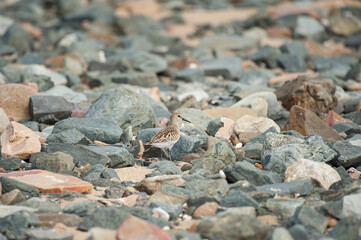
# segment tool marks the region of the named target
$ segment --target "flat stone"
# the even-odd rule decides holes
[[[268,46],[260,47],[258,50],[258,51],[253,54],[249,56],[249,59],[259,64],[265,64],[270,68],[274,68],[278,67],[278,63],[277,61],[281,54],[280,50],[277,48],[273,47],[266,45]]]
[[[233,191],[231,190],[227,195],[226,197],[222,198],[220,202],[219,201],[220,206],[228,208],[243,207],[252,207],[257,208],[259,203],[250,196],[248,194],[241,191]]]
[[[128,84],[140,86],[145,87],[152,87],[158,84],[159,80],[156,74],[151,72],[146,72],[144,73],[140,72],[132,72],[128,73],[124,73],[116,74],[111,77],[111,81],[115,83],[124,84]]]
[[[29,171],[6,173],[0,173],[0,177],[7,177],[36,187],[40,192],[47,193],[61,193],[65,191],[85,192],[93,188],[92,184],[89,183],[72,176],[62,175],[50,172],[43,170],[29,170]]]
[[[152,173],[147,175],[147,177],[163,175],[173,175],[182,174],[182,172],[173,162],[169,161],[165,160],[167,161],[160,161],[153,163],[148,166],[148,168],[153,169],[155,169]]]
[[[32,168],[35,169],[40,169],[55,172],[62,173],[66,173],[71,174],[75,166],[73,159],[73,157],[65,153],[61,152],[56,152],[52,154],[42,154],[38,155],[32,163]]]
[[[349,137],[351,137],[356,134],[361,134],[361,128],[358,124],[351,122],[342,122],[344,123],[339,123],[332,126],[332,128],[336,130],[339,133],[344,133]]]
[[[226,175],[228,181],[232,182],[236,182],[240,180],[246,180],[252,183],[257,186],[262,186],[260,185],[279,183],[281,182],[281,178],[275,173],[270,171],[262,170],[259,169],[252,164],[248,162],[244,161],[240,162],[237,162],[227,166],[227,167],[223,169],[223,170]]]
[[[221,76],[225,79],[229,79],[231,80],[239,77],[242,71],[242,62],[240,58],[234,57],[227,57],[229,58],[224,58],[207,60],[202,62],[200,66],[200,69],[204,70],[205,74],[209,76]]]
[[[316,113],[322,112],[325,113],[337,105],[337,100],[335,95],[336,87],[335,83],[330,80],[322,79],[313,79],[302,77],[304,78],[300,77],[293,81],[286,82],[282,87],[276,90],[276,94],[278,99],[282,102],[283,106],[289,110],[295,105],[297,105],[300,107],[308,109]]]
[[[122,129],[124,129],[131,125],[134,131],[137,131],[144,128],[149,128],[155,126],[155,117],[152,109],[150,105],[146,100],[138,94],[134,92],[123,87],[118,87],[120,88],[110,89],[104,92],[91,106],[86,114],[86,118],[104,117],[113,119]]]
[[[342,202],[342,207],[341,218],[351,216],[359,216],[360,212],[360,203],[358,200],[360,196],[361,198],[361,194],[352,194],[350,195],[344,196]]]
[[[346,143],[340,142],[336,142],[330,147],[334,150],[338,153],[338,154],[337,158],[333,161],[332,160],[333,165],[337,166],[350,167],[355,167],[360,165],[361,163],[361,146],[356,146]]]
[[[31,197],[33,198],[27,199],[27,200],[17,204],[17,205],[22,206],[29,207],[33,209],[35,209],[35,213],[58,213],[62,212],[62,208],[55,203],[54,203],[49,200],[44,199],[36,197]]]
[[[219,204],[215,202],[206,202],[200,206],[193,212],[193,216],[196,218],[198,218],[215,215],[217,211]]]
[[[342,139],[336,131],[328,126],[325,122],[320,119],[316,114],[309,110],[295,105],[290,109],[290,113],[288,122],[282,130],[294,130],[300,133],[305,136],[314,135],[321,136],[324,140],[330,138],[338,141]]]
[[[77,144],[88,145],[92,143],[93,142],[84,135],[84,134],[73,128],[71,129],[65,130],[61,132],[55,134],[51,134],[46,138],[46,142],[49,143],[54,143],[73,144]]]
[[[89,236],[89,239],[94,240],[99,240],[103,239],[112,240],[116,240],[116,232],[115,230],[111,230],[97,227],[93,227],[95,228],[91,228],[88,232]]]
[[[0,107],[4,110],[10,120],[18,121],[26,117],[30,117],[29,104],[29,97],[37,95],[37,92],[33,89],[27,86],[19,84],[9,84],[5,85],[0,85]]]
[[[40,92],[48,90],[53,87],[54,87],[54,83],[52,82],[50,77],[44,75],[28,74],[21,74],[20,77],[20,81],[24,83],[36,83]]]
[[[147,193],[148,194],[153,194],[161,188],[165,186],[170,185],[181,187],[183,187],[185,182],[181,177],[180,175],[164,175],[162,176],[156,176],[147,178],[144,180],[138,183],[135,187],[138,191],[142,191]]]
[[[17,211],[17,212],[2,218],[0,218],[0,232],[5,233],[8,238],[19,239],[26,239],[26,234],[25,236],[26,229],[35,228],[40,226],[40,224],[39,220],[36,215],[32,212],[28,211]]]
[[[224,108],[206,109],[202,111],[204,112],[214,117],[214,118],[225,117],[232,119],[234,121],[236,121],[244,115],[257,116],[257,114],[255,111],[245,107],[234,107],[230,108]]]
[[[72,240],[74,236],[73,233],[69,232],[58,232],[53,230],[35,229],[31,229],[26,232],[26,236],[30,238],[31,239],[40,239],[59,240]]]
[[[268,104],[266,100],[264,98],[258,97],[254,97],[256,98],[246,98],[241,100],[237,102],[237,106],[249,108],[256,112],[258,114],[255,116],[260,117],[267,117],[268,108]],[[249,115],[248,113],[247,115]]]
[[[178,71],[175,76],[175,78],[178,82],[178,80],[186,82],[204,82],[205,77],[205,73],[203,69],[196,68],[192,69],[193,68],[189,68],[181,71]]]
[[[65,86],[61,85],[57,85],[52,88],[46,91],[40,93],[40,95],[42,95],[49,96],[47,95],[54,96],[59,96],[63,97],[67,101],[75,104],[87,101],[87,97],[82,93],[73,91],[73,90]]]
[[[305,202],[305,200],[303,199],[269,199],[265,202],[262,202],[259,207],[260,211],[260,214],[270,214],[275,215],[282,220],[285,220],[293,216],[298,208],[302,206]]]
[[[157,240],[171,240],[167,233],[157,226],[151,223],[136,217],[130,217],[121,224],[117,231],[116,237],[118,240],[137,239],[148,239],[146,238]]]
[[[314,188],[313,185],[312,181],[308,179],[309,180],[294,181],[285,183],[265,184],[267,185],[258,186],[255,188],[259,191],[264,191],[277,194],[281,196],[288,195],[292,195],[297,194],[301,196],[306,196],[311,194]]]
[[[276,132],[280,132],[280,129],[278,125],[271,119],[263,117],[254,117],[249,115],[245,115],[236,121],[234,128],[235,133],[237,134],[239,138],[242,143],[247,143],[252,138],[264,132],[270,128],[273,127],[278,131]]]
[[[27,65],[27,67],[22,70],[21,73],[26,74],[44,75],[50,77],[54,84],[55,85],[65,85],[67,82],[66,78],[60,74],[52,71],[48,69],[44,66],[42,65],[33,64],[31,65]]]
[[[204,158],[198,159],[193,163],[192,161],[192,165],[193,165],[189,173],[192,174],[198,172],[209,172],[213,174],[216,174],[226,166],[221,160],[214,158],[210,157],[208,158]]]
[[[328,222],[326,217],[319,213],[311,207],[309,206],[303,206],[299,208],[298,208],[292,218],[292,222],[294,223],[298,223],[303,225],[307,228],[308,227],[312,227],[322,234],[326,228]]]
[[[5,170],[17,170],[21,167],[22,163],[22,160],[20,158],[16,157],[11,157],[13,158],[0,158],[0,168],[3,168]]]
[[[254,38],[247,37],[243,37],[236,35],[215,35],[211,36],[208,36],[204,38],[200,41],[199,46],[212,49],[233,50],[247,50],[252,48],[258,45],[258,42],[253,39]]]
[[[146,205],[149,205],[154,202],[161,202],[174,205],[179,204],[184,205],[182,204],[186,203],[189,198],[188,195],[183,194],[171,193],[159,191],[158,191],[151,195],[149,199],[146,203]]]
[[[28,207],[19,206],[13,205],[15,206],[0,205],[0,218],[4,218],[5,217],[13,214],[20,211],[34,212],[35,210],[35,209]]]
[[[298,16],[297,19],[295,28],[294,32],[296,36],[304,37],[308,39],[317,41],[321,39],[323,32],[324,34],[325,28],[314,18],[313,18],[306,16]]]
[[[305,61],[300,57],[296,55],[286,54],[282,54],[278,59],[278,61],[283,68],[284,68],[286,72],[303,72],[307,70],[307,66]]]
[[[1,136],[1,153],[3,157],[18,157],[21,159],[28,159],[32,153],[40,152],[41,148],[40,137],[34,132],[23,125],[13,121],[9,123],[9,124]]]
[[[93,215],[94,213],[98,208],[98,206],[96,202],[95,201],[85,200],[86,201],[74,202],[68,203],[68,204],[64,206],[63,211],[64,213],[69,214],[75,214],[80,217],[84,217]]]
[[[288,230],[282,227],[277,227],[273,232],[271,237],[270,240],[276,240],[280,239],[285,240],[292,240],[294,239],[288,231]]]
[[[353,238],[357,239],[359,235],[359,229],[361,225],[360,219],[359,218],[354,216],[349,216],[351,217],[345,217],[339,220],[339,221],[335,227],[329,232],[328,231],[327,237],[330,237],[334,239],[340,239],[344,240]]]
[[[53,96],[31,96],[30,99],[30,107],[29,105],[31,115],[33,120],[35,121],[53,124],[57,121],[62,120],[71,116],[71,112],[74,108],[74,105],[65,100],[63,97]],[[47,122],[52,119],[56,120],[53,122]]]
[[[2,193],[4,193],[4,194],[12,191],[15,189],[16,189],[20,190],[25,197],[35,197],[39,195],[39,190],[31,185],[22,182],[8,177],[3,176],[0,178],[2,187]],[[7,173],[2,173],[5,174]]]
[[[125,148],[121,146],[115,146],[117,145],[111,146],[89,145],[91,146],[85,146],[84,148],[103,156],[109,158],[110,160],[109,166],[112,168],[116,168],[129,167],[134,165],[135,164],[135,160],[132,154]]]

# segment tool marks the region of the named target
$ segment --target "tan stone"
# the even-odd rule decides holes
[[[300,159],[295,163],[291,165],[286,169],[285,176],[285,182],[298,181],[308,179],[313,179],[319,182],[322,187],[328,190],[331,185],[341,179],[337,171],[327,164],[322,162],[316,162],[311,160],[305,159]]]
[[[221,137],[226,139],[230,139],[231,135],[232,135],[235,122],[231,119],[226,117],[221,117],[221,122],[223,123],[223,127],[220,128],[215,135],[217,137]]]
[[[214,118],[225,117],[232,119],[233,121],[237,121],[240,118],[245,115],[257,116],[257,113],[253,110],[248,108],[242,107],[234,107],[230,108],[216,108],[203,110],[203,112],[204,112],[214,117]]]
[[[151,196],[147,202],[147,205],[149,205],[153,202],[157,202],[158,201],[169,204],[173,205],[180,204],[182,205],[187,202],[188,198],[188,196],[187,195],[179,194],[174,194],[166,192],[157,191],[157,192],[152,195]]]
[[[0,132],[3,132],[9,123],[9,121],[8,117],[5,112],[3,108],[0,108]]]
[[[143,15],[152,17],[159,14],[161,10],[161,7],[159,2],[155,0],[133,0],[131,1],[121,1],[116,5],[115,12],[116,16],[121,17],[125,17],[131,15]]]
[[[237,102],[237,106],[242,107],[249,108],[255,111],[258,114],[255,116],[262,117],[267,117],[268,105],[267,101],[264,98],[260,97],[247,97]]]
[[[150,174],[153,170],[146,167],[141,167],[136,165],[132,167],[127,167],[114,169],[119,177],[122,181],[128,181],[139,182],[145,179],[147,174]]]
[[[291,108],[288,123],[284,126],[283,130],[294,130],[300,133],[305,136],[314,135],[321,136],[324,140],[328,138],[339,140],[343,140],[336,131],[330,127],[314,113],[307,109],[295,105]]]
[[[213,215],[215,215],[217,211],[219,204],[215,202],[207,202],[203,204],[196,209],[193,214],[194,217],[197,218]]]
[[[237,120],[234,127],[234,131],[238,136],[240,140],[242,143],[246,143],[252,138],[264,132],[270,128],[273,127],[278,131],[276,132],[280,132],[280,129],[278,125],[271,119],[263,117],[256,117],[248,115],[246,115]]]
[[[163,187],[169,185],[171,185],[179,187],[183,187],[185,182],[180,175],[163,175],[159,176],[156,176],[147,178],[138,183],[135,187],[138,191],[142,192],[146,192],[148,194],[153,194],[158,190]]]
[[[46,227],[52,227],[56,225],[57,223],[61,223],[68,227],[77,227],[83,220],[84,219],[75,214],[67,214],[63,213],[59,214],[51,214],[45,213],[43,214],[39,214],[37,215],[40,221],[41,226]]]
[[[30,87],[25,85],[19,84],[9,84],[5,85],[0,85],[0,107],[3,108],[10,120],[18,121],[26,117],[30,117],[29,106],[29,101],[31,96],[37,95],[37,92]]]
[[[12,205],[25,201],[26,199],[23,195],[20,190],[16,189],[13,190],[1,196],[0,199],[1,202],[6,205]]]
[[[11,178],[16,180],[33,186],[43,193],[61,193],[65,191],[73,191],[82,193],[93,189],[93,185],[90,183],[82,180],[73,176],[59,174],[43,170],[30,170],[28,171],[15,172],[5,173],[0,173],[0,177],[3,176]]]
[[[171,67],[176,68],[178,70],[183,70],[189,68],[191,66],[200,66],[200,62],[196,59],[191,57],[178,57],[169,64],[170,66]]]
[[[107,229],[96,227],[90,229],[88,234],[90,239],[95,240],[105,240],[103,239],[110,240],[116,240],[116,234],[117,232],[115,230]]]
[[[273,26],[268,28],[267,29],[267,33],[269,37],[274,38],[282,38],[286,37],[287,38],[292,38],[292,33],[290,29],[286,27],[278,26]]]
[[[8,124],[5,130],[1,135],[1,153],[3,157],[18,157],[25,160],[29,158],[32,153],[40,152],[41,148],[40,137],[34,132],[28,128],[21,124],[13,121]]]
[[[351,49],[346,47],[345,46],[342,42],[337,42],[337,43],[332,40],[324,43],[322,45],[316,42],[315,42],[308,40],[303,41],[303,42],[308,51],[309,55],[317,55],[325,57],[330,57],[341,56],[351,54]]]
[[[257,218],[259,221],[268,225],[272,225],[275,226],[279,224],[278,221],[278,220],[275,216],[271,215],[261,215],[263,216],[258,216]]]

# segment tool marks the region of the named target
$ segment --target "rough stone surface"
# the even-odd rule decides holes
[[[74,168],[75,164],[74,165],[73,157],[69,155],[62,152],[56,152],[52,154],[42,154],[38,155],[32,163],[32,168],[45,170],[54,172],[65,173],[71,173]]]

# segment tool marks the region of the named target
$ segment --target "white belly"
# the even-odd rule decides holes
[[[158,143],[152,143],[152,146],[154,146],[158,148],[167,148],[171,149],[171,147],[179,140],[175,140],[175,141],[162,142]]]

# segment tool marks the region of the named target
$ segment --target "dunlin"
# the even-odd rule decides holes
[[[178,122],[178,120],[182,120],[190,123],[191,122],[185,119],[178,113],[173,113],[170,118],[170,120],[169,124],[154,136],[151,140],[151,141],[147,142],[146,145],[151,145],[155,147],[163,149],[168,148],[170,160],[171,156],[170,152],[175,143],[179,140],[180,136],[180,132]]]

